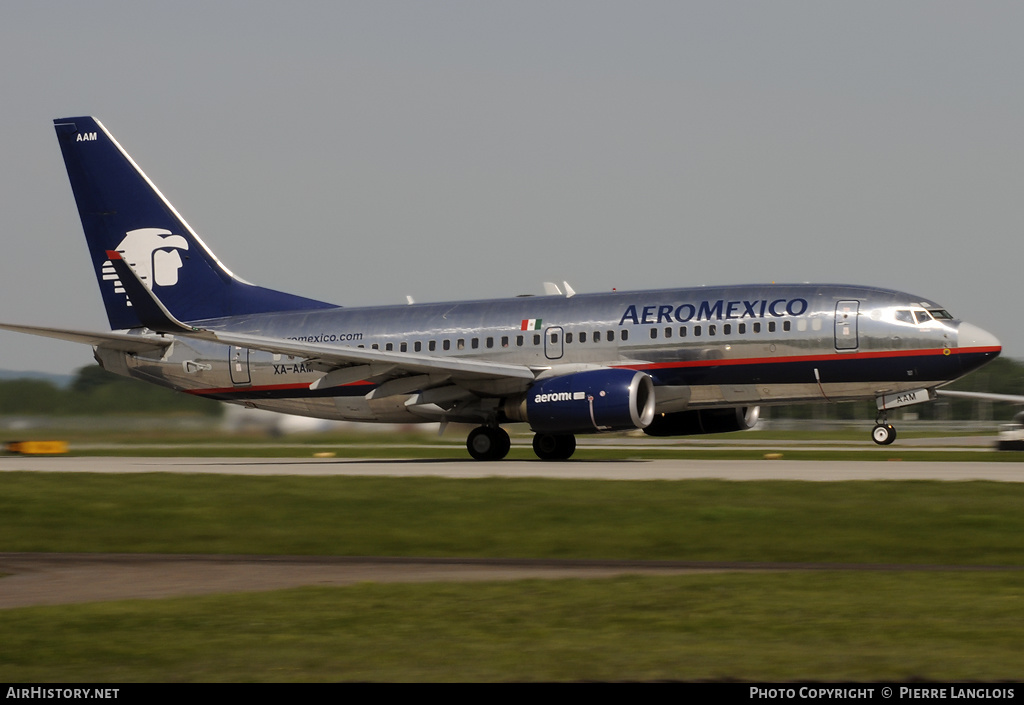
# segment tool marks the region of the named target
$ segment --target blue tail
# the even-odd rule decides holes
[[[56,130],[111,328],[116,330],[142,326],[109,259],[107,251],[119,251],[168,310],[180,321],[194,321],[253,313],[330,308],[334,305],[256,286],[236,278],[208,248],[98,120],[89,116],[54,120]]]

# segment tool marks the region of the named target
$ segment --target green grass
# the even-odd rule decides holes
[[[1024,630],[1024,571],[838,571],[698,574],[666,577],[468,583],[386,584],[0,610],[0,680],[11,682],[618,680],[1000,681],[1020,679],[1020,635]],[[878,482],[576,481],[572,480],[242,476],[147,474],[117,475],[9,472],[0,474],[0,551],[42,551],[602,558],[1024,566],[1024,485],[1009,483]]]
[[[903,681],[998,681],[1020,679],[1020,635],[1024,629],[1024,576],[1019,573],[829,573],[733,574],[468,584],[364,584],[343,588],[308,588],[256,594],[0,610],[0,679],[10,682],[81,681],[506,681],[598,680]]]
[[[491,478],[481,479],[247,476],[152,474],[117,475],[13,472],[0,475],[0,551],[51,551],[516,557],[990,564],[1024,565],[1024,483],[864,482],[593,481]]]

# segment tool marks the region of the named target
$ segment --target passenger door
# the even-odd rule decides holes
[[[835,316],[835,349],[840,350],[854,350],[858,348],[858,325],[859,301],[855,300],[837,301]]]
[[[545,331],[545,338],[544,342],[545,350],[545,354],[548,359],[559,359],[563,356],[564,346],[564,340],[563,329],[560,327],[548,327]]]

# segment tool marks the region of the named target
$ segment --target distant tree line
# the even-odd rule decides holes
[[[144,382],[109,373],[97,365],[91,365],[78,370],[72,383],[65,389],[49,381],[37,379],[22,379],[0,380],[0,415],[69,415],[156,414],[191,414],[217,417],[222,414],[222,405],[214,401],[176,392]]]

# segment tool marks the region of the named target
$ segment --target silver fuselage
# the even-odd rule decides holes
[[[557,296],[529,296],[510,299],[258,314],[196,322],[212,330],[436,357],[462,357],[529,366],[542,377],[601,367],[623,367],[645,371],[655,382],[657,412],[667,413],[684,409],[872,399],[888,393],[939,386],[961,376],[998,355],[999,342],[985,331],[947,315],[936,303],[898,291],[842,285],[778,285],[772,284]],[[96,349],[102,364],[112,371],[206,397],[292,414],[369,422],[478,421],[493,417],[496,402],[527,390],[526,380],[458,381],[458,394],[440,395],[452,403],[417,403],[419,393],[451,383],[443,379],[418,379],[411,390],[393,382],[383,391],[372,378],[322,389],[309,389],[327,371],[310,360],[179,337],[158,357]]]

